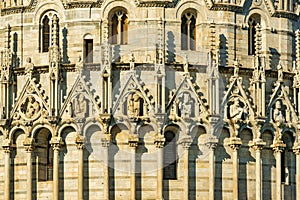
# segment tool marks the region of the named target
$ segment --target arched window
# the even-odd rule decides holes
[[[256,29],[256,25],[261,23],[260,16],[256,14],[254,15],[253,15],[249,18],[248,25],[249,26],[248,33],[248,55],[254,55],[255,53],[255,41]]]
[[[127,13],[124,9],[120,9],[116,11],[111,15],[110,26],[110,31],[109,29],[110,35],[110,43],[113,44],[128,44],[128,18]]]
[[[282,139],[284,143],[286,146],[282,153],[281,154],[281,182],[287,185],[292,184],[290,183],[295,181],[294,171],[295,173],[295,159],[293,151],[293,147],[294,141],[292,133],[288,132],[287,132],[283,134]]]
[[[194,13],[190,12],[186,12],[186,13],[182,15],[181,22],[181,49],[184,50],[196,50],[196,16]]]
[[[164,179],[168,180],[172,180],[177,178],[177,151],[175,135],[173,132],[169,131],[168,130],[165,134],[165,138],[164,157]]]
[[[56,13],[52,11],[49,11],[42,16],[40,24],[40,52],[48,52],[51,45],[59,45],[59,19]]]

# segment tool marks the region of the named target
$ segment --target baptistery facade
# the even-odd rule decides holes
[[[211,199],[300,199],[300,55],[299,2],[294,0],[163,0],[3,0],[1,4],[0,29],[0,147],[0,199],[55,199],[157,199],[186,200]]]

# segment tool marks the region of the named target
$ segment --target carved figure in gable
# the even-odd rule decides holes
[[[133,93],[128,96],[128,113],[129,117],[136,118],[142,115],[142,108],[141,110],[142,106],[141,104],[142,99],[137,93]]]
[[[230,104],[229,111],[230,116],[229,114],[230,119],[235,120],[233,121],[237,121],[236,122],[241,120],[245,111],[244,108],[243,109],[240,105],[240,102],[238,98],[236,96],[233,101],[233,103],[231,106]]]
[[[87,105],[88,105],[84,95],[83,94],[79,94],[77,98],[75,98],[73,105],[74,117],[82,118],[86,117],[87,111]]]
[[[273,121],[278,124],[281,124],[285,122],[285,118],[283,112],[282,104],[280,100],[277,100],[275,104],[275,107],[273,111]]]
[[[26,98],[24,100],[22,104],[21,105],[21,111],[25,116],[25,117],[29,119],[33,119],[33,118],[37,117],[41,109],[40,104],[34,97],[30,95]]]
[[[193,111],[192,109],[193,105],[193,101],[192,101],[189,93],[183,93],[182,97],[182,101],[180,101],[179,107],[181,115],[182,118],[185,119],[190,118],[188,117],[193,117],[192,113]]]

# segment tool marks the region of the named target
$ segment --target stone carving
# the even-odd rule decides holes
[[[36,117],[39,113],[40,109],[41,109],[40,104],[33,96],[28,96],[28,97],[24,99],[23,103],[21,105],[21,110],[24,115],[25,113],[25,117],[29,119],[32,119]]]
[[[277,100],[275,104],[275,107],[273,113],[273,119],[275,123],[280,124],[281,124],[285,122],[285,118],[283,114],[281,102],[280,100]]]
[[[232,104],[229,107],[229,123],[231,131],[231,136],[233,137],[237,137],[238,133],[238,130],[240,126],[239,123],[243,120],[244,116],[243,116],[246,112],[247,109],[242,107],[240,101],[238,97],[236,97],[232,100]]]
[[[191,117],[192,109],[192,102],[189,94],[188,93],[184,93],[183,96],[183,100],[184,101],[180,102],[179,106],[181,113],[181,117],[185,119]]]
[[[31,77],[34,69],[34,65],[31,61],[31,59],[29,56],[26,60],[25,68],[25,72],[26,76],[27,76]]]
[[[277,67],[278,73],[278,81],[281,82],[283,81],[283,68],[281,64],[281,63],[280,61]]]
[[[86,117],[87,111],[87,102],[84,95],[83,94],[79,94],[77,98],[74,101],[73,105],[73,109],[74,113],[73,111],[75,117],[82,118]]]
[[[141,99],[140,96],[136,93],[129,95],[128,100],[128,113],[130,117],[138,117],[140,114],[140,105],[141,107],[140,102]]]

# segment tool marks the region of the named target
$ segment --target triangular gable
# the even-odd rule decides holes
[[[287,123],[291,122],[297,124],[298,118],[292,103],[290,100],[289,95],[288,95],[286,90],[284,84],[280,82],[278,83],[279,82],[275,83],[275,87],[271,96],[270,95],[270,100],[268,106],[267,105],[267,110],[269,114],[269,120],[272,121],[273,121],[273,112],[272,112],[277,101],[279,101],[286,106],[288,113],[286,113],[285,117],[287,118],[285,119]],[[284,110],[285,109],[281,110],[284,111]]]
[[[65,101],[64,102],[60,112],[60,118],[64,119],[65,118],[81,118],[94,117],[99,115],[100,113],[100,109],[99,104],[90,89],[86,81],[85,82],[85,77],[80,74],[79,74],[76,79]]]
[[[200,90],[196,90],[195,85],[196,87],[196,85],[192,83],[189,76],[184,76],[184,77],[176,91],[174,93],[169,102],[167,106],[167,110],[172,110],[170,111],[171,119],[174,114],[178,116],[177,108],[181,113],[183,119],[184,118],[189,118],[198,117],[202,115],[208,116],[209,114],[208,106],[205,99],[201,98]],[[171,111],[174,110],[174,104],[176,104],[176,106],[175,111]],[[179,99],[179,105],[177,105],[178,103],[177,99]],[[186,112],[187,116],[183,113],[182,112]]]
[[[232,80],[231,81],[227,87],[228,88],[226,93],[224,97],[222,102],[222,106],[224,109],[224,117],[227,118],[227,105],[229,101],[232,101],[232,98],[238,97],[240,101],[241,99],[244,105],[245,103],[244,107],[248,109],[247,113],[250,119],[254,120],[255,116],[253,108],[253,104],[250,102],[253,102],[251,97],[250,96],[248,91],[246,92],[242,84],[242,79],[241,77],[237,77]]]
[[[41,85],[36,83],[36,79],[33,79],[27,78],[26,82],[16,102],[13,107],[11,114],[11,118],[14,120],[20,120],[25,119],[25,121],[33,121],[40,117],[44,117],[49,116],[50,112],[50,108],[47,101],[47,96],[44,95],[44,91],[41,89]]]
[[[145,102],[147,106],[147,108],[145,112],[149,112],[148,113],[144,113],[144,115],[150,115],[154,114],[154,105],[153,107],[154,101],[151,95],[147,92],[149,90],[144,87],[144,84],[141,84],[136,77],[134,73],[131,73],[127,81],[124,85],[124,86],[121,90],[120,94],[119,94],[117,99],[114,103],[114,106],[112,110],[112,113],[118,115],[118,114],[122,115],[126,114],[123,112],[127,109],[123,109],[121,108],[123,104],[126,100],[126,97],[128,97],[128,95],[136,92]],[[150,99],[151,97],[151,101]]]

